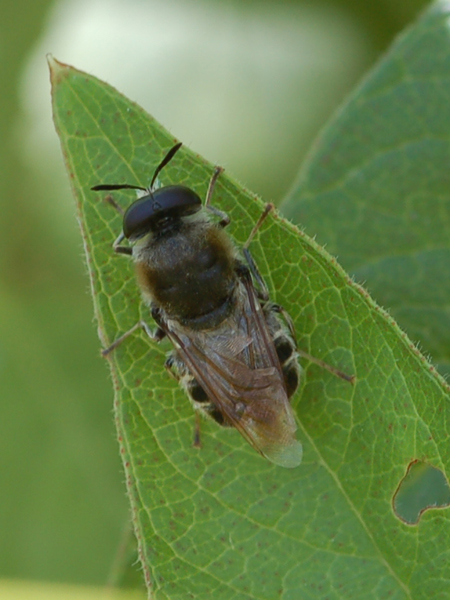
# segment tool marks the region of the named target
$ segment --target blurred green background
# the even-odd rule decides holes
[[[0,43],[2,77],[0,154],[2,178],[0,356],[1,399],[0,442],[2,491],[0,501],[0,577],[98,584],[105,583],[128,516],[122,470],[117,450],[112,412],[112,393],[107,366],[101,359],[73,202],[50,116],[50,89],[45,54],[50,51],[56,58],[103,78],[140,104],[187,145],[222,166],[266,200],[280,201],[292,184],[302,160],[315,135],[368,68],[427,3],[420,0],[378,0],[368,3],[358,0],[268,1],[118,0],[1,2]]]

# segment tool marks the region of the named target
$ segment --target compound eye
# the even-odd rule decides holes
[[[140,237],[140,236],[145,234],[149,229],[149,223],[154,215],[154,198],[150,195],[146,195],[134,202],[125,212],[123,222],[123,231],[126,238]]]
[[[175,185],[164,187],[135,201],[125,212],[123,224],[123,231],[126,238],[138,238],[150,232],[158,229],[163,223],[167,223],[196,212],[200,209],[202,205],[200,197],[192,190],[185,186]]]

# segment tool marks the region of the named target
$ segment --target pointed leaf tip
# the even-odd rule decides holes
[[[49,67],[50,73],[50,78],[52,83],[54,83],[58,80],[61,80],[62,77],[69,72],[73,68],[68,65],[55,59],[51,53],[48,53],[46,56]]]

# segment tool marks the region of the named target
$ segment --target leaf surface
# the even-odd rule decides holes
[[[428,511],[416,528],[406,526],[393,514],[391,499],[411,459],[425,459],[445,472],[449,464],[448,397],[444,383],[396,325],[322,248],[279,216],[270,217],[252,244],[252,252],[275,300],[283,305],[293,317],[301,349],[358,377],[353,386],[306,362],[301,388],[293,400],[304,448],[303,463],[296,469],[278,468],[258,455],[235,430],[225,430],[210,422],[202,423],[202,450],[192,448],[194,416],[185,395],[163,369],[167,344],[156,345],[138,331],[112,353],[110,361],[115,393],[115,416],[134,523],[146,579],[152,598],[174,600],[187,598],[225,600],[324,598],[429,598],[436,589],[448,589],[449,512]],[[100,338],[104,348],[142,318],[150,320],[147,307],[141,302],[129,258],[114,255],[111,246],[121,229],[121,217],[90,188],[98,183],[148,184],[157,164],[176,140],[140,108],[99,80],[51,59],[54,118],[77,203]],[[231,216],[230,234],[238,244],[244,242],[264,205],[225,174],[219,180],[213,204]],[[184,183],[205,197],[213,166],[184,147],[160,175],[163,184]],[[125,207],[135,198],[132,191],[115,192],[115,200]]]
[[[387,307],[403,328],[431,354],[443,373],[450,373],[450,278],[447,273],[450,260],[450,56],[449,2],[437,2],[419,20],[400,37],[387,55],[360,86],[322,134],[304,167],[293,191],[283,205],[283,212],[317,237],[348,271],[365,284],[370,292],[382,306]]]

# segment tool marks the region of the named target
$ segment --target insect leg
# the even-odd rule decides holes
[[[213,174],[210,180],[206,197],[205,203],[205,207],[209,207],[211,199],[213,195],[215,186],[218,178],[220,175],[224,170],[222,167],[216,166],[214,170]]]
[[[242,249],[245,258],[253,278],[258,284],[257,292],[258,298],[264,302],[269,301],[269,291],[265,282],[250,252],[249,247],[251,242],[270,212],[274,209],[274,204],[268,203],[249,235],[249,236]]]
[[[356,381],[356,375],[349,375],[338,369],[300,349],[297,349],[298,354],[302,357],[311,362],[317,365],[343,380],[347,381],[352,384]]]
[[[141,327],[153,341],[159,342],[164,338],[166,334],[162,328],[158,327],[153,331],[146,322],[142,321],[138,321],[134,326],[113,342],[113,344],[107,348],[102,351],[102,356],[106,357],[126,339],[136,331]]]
[[[125,236],[122,232],[114,242],[113,245],[114,252],[118,254],[132,255],[132,248],[127,246],[121,246],[120,243],[124,240]],[[111,194],[108,194],[104,199],[104,201],[111,205],[122,217],[124,215],[124,211],[120,205],[116,202]]]
[[[321,360],[298,348],[295,335],[295,328],[292,319],[287,311],[281,306],[277,304],[271,304],[270,310],[281,315],[284,320],[295,343],[297,353],[302,357],[328,371],[334,375],[342,379],[351,383],[354,383],[355,379],[354,375],[349,375]]]
[[[205,208],[217,216],[220,217],[220,221],[216,225],[221,228],[225,228],[230,222],[230,217],[224,212],[220,210],[213,206],[209,205]]]
[[[111,205],[122,217],[124,215],[124,211],[122,207],[116,202],[111,194],[108,194],[104,199],[104,201]]]
[[[257,290],[259,299],[266,303],[269,299],[269,291],[248,248],[248,247],[255,235],[270,212],[274,209],[274,205],[270,203],[266,205],[265,209],[250,233],[249,237],[243,247],[243,253],[249,267],[252,276],[258,284],[259,290]],[[304,351],[297,348],[294,324],[290,316],[284,308],[276,304],[272,304],[269,309],[269,312],[278,312],[283,318],[293,339],[298,354],[307,360],[314,363],[338,377],[351,383],[355,382],[355,375],[351,376],[315,357]]]
[[[243,247],[244,249],[248,248],[255,235],[260,228],[267,217],[269,213],[273,211],[275,207],[272,203],[267,203],[264,210],[255,225],[250,233],[248,238]]]
[[[195,411],[195,418],[194,437],[193,446],[197,448],[201,448],[202,447],[201,440],[201,424],[200,415],[198,411]]]
[[[125,236],[122,232],[114,242],[113,245],[114,252],[118,254],[123,254],[131,256],[132,254],[132,248],[128,246],[121,246],[120,243],[124,240]]]
[[[224,229],[230,222],[230,217],[224,212],[211,205],[210,202],[213,195],[215,186],[218,178],[224,169],[222,167],[216,166],[214,170],[213,174],[210,180],[206,197],[205,204],[205,208],[220,218],[220,220],[216,225]]]

